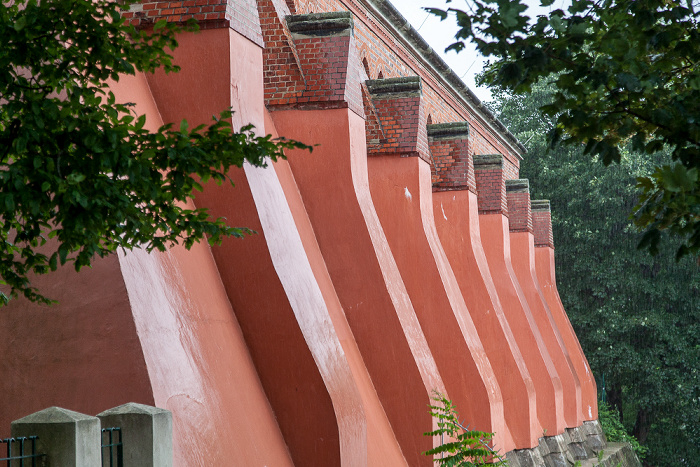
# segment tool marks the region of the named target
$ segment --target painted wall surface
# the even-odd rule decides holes
[[[516,340],[535,384],[538,417],[542,428],[547,430],[547,434],[560,434],[566,429],[564,418],[563,390],[560,378],[522,290],[517,280],[510,261],[511,251],[507,217],[501,214],[479,214],[479,226],[485,254],[502,304],[511,328],[517,329]]]
[[[366,421],[367,465],[377,466],[406,465],[406,461],[377,394],[334,288],[301,198],[288,163],[282,161],[274,165],[283,189],[290,203],[290,207],[298,228],[304,248],[327,306],[330,319],[344,351],[362,402]],[[295,268],[291,271],[295,274],[299,271]]]
[[[532,233],[526,232],[510,232],[511,242],[511,253],[513,269],[520,284],[558,373],[562,383],[564,400],[564,416],[567,427],[572,428],[581,425],[581,385],[566,347],[543,296],[536,280],[534,250],[534,237]]]
[[[375,387],[399,443],[410,465],[431,465],[430,459],[420,453],[432,448],[432,441],[421,433],[432,430],[433,422],[427,412],[407,410],[407,407],[427,407],[433,389],[445,393],[445,387],[411,303],[378,219],[370,193],[368,180],[364,120],[347,109],[293,110],[272,112],[272,118],[279,133],[301,141],[314,141],[318,145],[311,154],[298,151],[289,154],[289,163],[337,294]]]
[[[535,386],[499,299],[481,242],[476,194],[467,189],[432,192],[434,218],[438,234],[478,333],[496,375],[503,397],[505,418],[517,449],[535,447],[543,433],[537,415]]]
[[[206,207],[234,225],[252,227],[258,234],[212,246],[201,242],[188,251],[179,245],[151,255],[142,250],[112,255],[77,274],[67,267],[34,283],[61,304],[52,308],[15,300],[0,315],[0,434],[9,432],[9,421],[54,404],[91,415],[130,401],[156,405],[173,411],[175,465],[374,466],[433,465],[432,459],[421,454],[441,441],[422,435],[437,425],[426,409],[435,390],[452,399],[471,428],[496,432],[495,446],[503,452],[535,446],[544,429],[549,436],[596,417],[595,382],[556,292],[552,248],[534,248],[532,233],[509,233],[507,213],[479,214],[476,190],[433,191],[425,122],[466,121],[470,126],[463,148],[469,162],[474,151],[504,152],[499,176],[516,177],[520,161],[518,142],[495,128],[473,104],[444,83],[441,73],[406,42],[400,27],[368,8],[366,0],[217,0],[205,6],[194,3],[171,9],[151,0],[125,14],[142,28],[160,16],[176,22],[201,14],[202,32],[181,34],[174,55],[181,73],[140,75],[109,83],[119,102],[135,102],[137,113],[147,115],[147,128],[154,131],[164,122],[210,123],[213,115],[232,107],[234,128],[253,122],[258,131],[314,144],[314,152],[289,151],[287,159],[258,168],[247,165],[228,173],[236,186],[210,184],[186,206]],[[289,29],[287,14],[350,10],[353,22],[327,34]],[[368,90],[363,78],[380,76],[412,77],[410,93]],[[408,152],[392,155],[390,136],[397,134]]]
[[[563,306],[556,284],[555,269],[555,258],[554,249],[550,247],[539,247],[535,246],[535,261],[537,278],[546,301],[566,347],[569,352],[581,384],[582,394],[582,420],[597,420],[598,416],[597,403],[597,390],[596,383],[587,360]]]
[[[10,437],[10,422],[51,406],[57,406],[90,414],[94,414],[130,401],[153,405],[154,399],[146,364],[132,316],[126,288],[116,255],[94,261],[92,268],[85,268],[77,274],[70,262],[50,275],[38,276],[31,281],[43,294],[58,301],[57,305],[49,306],[31,303],[21,298],[15,299],[0,309],[0,395],[0,438]]]
[[[340,440],[332,402],[316,364],[300,330],[281,281],[276,273],[264,234],[250,237],[244,240],[230,239],[214,251],[227,296],[235,310],[263,386],[273,408],[277,408],[277,418],[283,433],[293,447],[290,452],[295,461],[308,460],[309,453],[316,453],[321,461],[336,464],[340,462]],[[181,42],[176,58],[179,62],[195,64],[175,76],[160,76],[156,92],[172,121],[184,117],[194,124],[207,119],[221,109],[231,106],[236,110],[235,125],[251,123],[264,130],[264,108],[262,104],[262,50],[233,31],[219,30],[202,32],[211,38],[205,42],[195,37]],[[233,225],[245,225],[259,232],[263,230],[244,170],[234,170],[230,175],[237,186],[209,184],[197,200],[211,209],[213,217],[226,216]],[[350,444],[364,438],[364,422],[356,424],[359,434],[345,438]],[[284,208],[277,193],[268,196],[268,201],[282,213]],[[263,180],[275,177],[273,170],[254,174]],[[355,445],[358,457],[367,453],[363,445]],[[207,81],[207,87],[196,85]],[[283,389],[294,388],[294,392]]]
[[[192,251],[176,248],[165,253],[148,255],[141,251],[119,257],[128,289],[132,309],[146,359],[154,395],[155,405],[173,411],[174,465],[225,465],[231,458],[243,465],[293,465],[259,380],[207,245],[197,245]]]
[[[376,209],[410,297],[448,391],[461,413],[475,429],[497,433],[494,439],[497,448],[505,452],[512,449],[513,445],[505,424],[501,391],[491,365],[480,341],[473,322],[438,238],[432,214],[432,191],[430,167],[419,157],[373,156],[368,159],[370,187]]]
[[[162,254],[148,255],[140,251],[120,257],[122,271],[128,290],[135,321],[146,357],[156,405],[173,411],[176,465],[214,465],[238,458],[241,463],[264,463],[292,465],[292,461],[260,382],[208,245],[199,243],[189,252],[178,246]],[[198,71],[210,72],[210,106],[219,109],[231,106],[230,97],[223,91],[217,94],[216,76],[229,84],[229,61],[220,58],[228,56],[229,42],[237,40],[238,60],[252,60],[259,47],[246,40],[240,40],[235,32],[224,29],[205,31],[199,38],[191,35],[181,38],[176,62],[190,63],[198,59],[198,68],[184,67],[183,74],[149,77],[152,101],[167,122],[186,118],[193,124],[202,117],[196,111],[207,111],[190,85]],[[115,92],[132,98],[139,85],[129,82],[113,86]],[[172,101],[186,106],[188,98],[199,100],[202,106],[194,109],[172,110]],[[186,92],[169,93],[169,86],[185,86]],[[255,117],[244,105],[236,105],[240,113]],[[238,74],[238,82],[254,81],[255,75],[251,78]],[[216,440],[223,435],[236,442],[221,443]],[[204,69],[204,63],[210,63],[213,69]],[[152,123],[157,115],[148,114]],[[179,95],[181,99],[172,99],[171,95]],[[176,76],[182,81],[170,81]]]

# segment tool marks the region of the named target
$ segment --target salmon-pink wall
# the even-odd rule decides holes
[[[317,282],[326,304],[329,317],[343,349],[363,406],[365,416],[366,430],[367,456],[366,465],[379,467],[398,465],[406,465],[406,461],[377,394],[334,288],[298,190],[288,163],[284,161],[275,164],[275,169],[290,206],[292,214],[301,236],[301,240]],[[338,391],[348,391],[347,383],[339,380]],[[290,273],[298,276],[298,268],[293,268]],[[328,374],[336,373],[335,368],[329,368]],[[322,343],[328,339],[318,339]],[[345,465],[353,465],[350,461]],[[315,330],[312,325],[309,330]]]
[[[242,239],[228,239],[212,250],[229,298],[235,310],[260,378],[295,463],[303,464],[313,457],[329,465],[340,465],[340,438],[332,401],[317,365],[301,330],[267,247],[267,235],[261,224],[247,178],[243,170],[236,170],[229,173],[237,186],[208,186],[199,199],[209,207],[214,216],[225,216],[234,225],[244,225],[255,230],[258,234]],[[364,436],[364,421],[360,410],[357,426],[358,436]],[[366,454],[365,449],[358,449],[358,456]],[[347,392],[353,391],[351,384]]]
[[[454,273],[465,301],[497,378],[503,397],[505,418],[517,449],[535,447],[543,432],[537,417],[535,387],[498,297],[483,249],[479,229],[477,198],[475,193],[465,190],[436,191],[432,194],[435,223],[440,240]]]
[[[556,284],[555,271],[555,260],[554,249],[550,247],[541,247],[535,246],[535,261],[537,278],[546,301],[566,347],[570,354],[572,362],[581,383],[582,399],[582,420],[597,420],[598,416],[597,395],[596,383],[587,360],[562,304]]]
[[[176,465],[215,465],[235,458],[244,463],[270,463],[292,466],[292,461],[255,370],[208,245],[204,243],[195,245],[190,252],[178,246],[164,253],[149,255],[142,251],[119,256],[134,317],[146,358],[156,404],[173,411],[174,451]],[[170,108],[171,100],[186,105],[187,99],[162,98],[165,75],[157,75],[135,82],[129,80],[113,85],[114,93],[122,100],[138,98],[141,110],[145,110],[152,125],[162,116],[170,122],[186,117],[193,124],[197,118],[197,110],[179,115]],[[229,62],[221,52],[228,50],[229,30],[203,32],[200,44],[206,47],[208,53],[220,55],[216,63],[227,68]],[[185,61],[181,77],[185,80],[192,78],[189,58],[193,52],[191,35],[180,37],[183,56],[177,55],[175,59]],[[219,109],[227,108],[227,101],[218,101]],[[194,96],[192,88],[179,96]],[[242,57],[247,57],[246,50],[243,46],[240,51]],[[209,90],[216,96],[216,85]],[[217,69],[219,76],[228,77]],[[221,439],[232,440],[222,444]]]
[[[367,463],[367,436],[364,410],[349,367],[304,252],[283,192],[273,169],[256,169],[249,166],[230,175],[238,182],[238,188],[209,186],[197,200],[210,208],[215,216],[227,215],[232,222],[240,221],[267,234],[245,245],[231,241],[216,251],[217,260],[230,298],[244,327],[246,337],[295,461],[300,464],[319,462],[330,465]],[[195,124],[204,121],[219,108],[231,105],[235,111],[234,126],[253,121],[262,133],[264,126],[262,88],[262,50],[233,31],[212,32],[208,41],[190,35],[182,38],[175,58],[194,65],[172,77],[161,76],[154,80],[155,95],[168,119],[186,117]],[[403,460],[397,447],[386,451],[387,459]],[[229,60],[206,60],[209,53],[219,54]],[[191,87],[196,82],[208,84],[195,93]],[[391,445],[391,430],[382,437]]]
[[[515,334],[516,340],[535,384],[537,411],[541,426],[550,435],[562,433],[565,428],[562,384],[554,364],[511,265],[511,251],[507,217],[502,214],[479,214],[479,226],[484,250],[499,298],[511,328],[519,330]]]
[[[136,102],[136,113],[147,115],[149,130],[185,118],[194,126],[231,107],[234,127],[253,122],[259,134],[270,133],[316,145],[313,153],[289,150],[288,159],[260,168],[246,165],[229,173],[236,186],[210,184],[186,206],[206,207],[234,225],[252,227],[258,233],[243,239],[226,239],[220,247],[199,243],[189,250],[176,245],[161,253],[123,252],[99,260],[79,274],[67,267],[33,282],[61,304],[51,308],[16,299],[0,313],[0,435],[9,433],[9,421],[54,404],[91,415],[131,400],[172,410],[175,465],[258,465],[431,466],[433,459],[421,454],[443,440],[422,435],[437,425],[426,409],[434,390],[452,399],[471,428],[495,432],[494,445],[502,451],[534,447],[542,434],[553,435],[597,417],[595,381],[556,291],[553,249],[535,248],[531,232],[509,232],[506,213],[478,215],[477,196],[466,189],[432,193],[430,168],[424,139],[408,152],[424,157],[368,156],[364,117],[357,101],[339,94],[329,106],[265,109],[264,71],[277,73],[274,62],[265,63],[255,4],[248,0],[245,12],[229,1],[239,21],[209,22],[199,34],[182,33],[174,56],[181,73],[140,75],[109,83],[119,102]],[[457,114],[475,120],[463,103],[441,88],[438,77],[402,49],[397,52],[406,75],[415,68],[426,82],[427,101],[442,117]],[[339,59],[348,70],[360,70],[359,49],[384,26],[369,23],[364,12],[355,24],[359,39],[350,39]],[[486,135],[478,118],[476,146],[507,149],[503,135]],[[508,152],[507,178],[517,172],[518,156]],[[424,138],[425,112],[415,95],[419,113],[417,132]],[[357,72],[343,77],[359,97]],[[358,16],[362,2],[340,0]],[[381,33],[384,46],[397,39]],[[286,36],[281,38],[282,47],[295,46]],[[362,52],[370,59],[385,51]],[[265,56],[271,60],[275,50],[270,44]]]
[[[551,356],[562,383],[564,399],[564,414],[567,427],[571,428],[581,426],[581,386],[567,349],[563,342],[557,326],[545,301],[536,278],[534,250],[534,235],[529,232],[510,232],[511,242],[511,253],[513,269],[519,282]]]
[[[32,278],[32,284],[48,297],[57,300],[58,304],[47,306],[29,302],[22,298],[14,299],[0,311],[0,437],[10,437],[10,422],[51,406],[56,406],[93,415],[110,408],[132,401],[152,405],[154,400],[144,357],[131,313],[126,289],[116,255],[94,260],[92,268],[84,268],[76,274],[71,262],[48,275]]]
[[[433,218],[431,174],[429,165],[419,157],[371,156],[368,161],[370,188],[376,209],[412,302],[451,398],[469,425],[475,429],[495,433],[495,446],[505,452],[514,447],[506,431],[501,394],[497,381],[437,235]]]
[[[318,145],[313,152],[293,151],[289,152],[289,163],[337,294],[384,409],[409,465],[432,465],[431,459],[420,453],[433,447],[433,441],[421,434],[432,429],[433,421],[426,410],[433,389],[445,392],[443,383],[425,339],[376,215],[369,190],[364,125],[364,120],[348,109],[322,110],[280,110],[271,113],[278,134],[301,141],[311,141]]]
[[[197,244],[190,252],[178,247],[161,254],[149,254],[139,250],[119,257],[141,343],[145,354],[156,405],[173,411],[174,465],[224,465],[232,459],[240,460],[242,465],[268,464],[273,465],[293,465],[257,376],[241,332],[227,298],[212,256],[206,244]]]
[[[214,217],[225,216],[230,224],[249,227],[261,233],[244,239],[226,239],[220,247],[214,247],[214,254],[228,297],[234,309],[262,383],[295,463],[309,462],[315,455],[319,462],[338,465],[341,459],[341,441],[332,401],[313,356],[304,338],[287,295],[275,269],[247,177],[244,169],[235,169],[229,175],[237,186],[209,184],[204,192],[198,196],[197,202],[209,208]],[[177,96],[179,100],[166,104],[169,112],[182,111],[188,119],[205,120],[219,109],[233,106],[235,126],[253,122],[262,134],[265,130],[262,88],[262,50],[236,33],[221,29],[207,42],[194,35],[181,42],[177,57],[185,64],[191,63],[191,57],[204,57],[176,75],[160,79],[158,96],[165,100]],[[364,437],[365,425],[360,409],[354,435],[346,437],[346,442],[354,446],[357,458],[365,457]],[[280,196],[278,191],[270,194],[265,201],[282,212],[286,209]],[[254,172],[263,184],[266,179],[275,186],[274,171]],[[196,83],[208,83],[196,92],[191,88]],[[213,51],[222,57],[217,60],[206,56]],[[295,234],[289,227],[280,234]],[[210,96],[220,96],[214,101]]]

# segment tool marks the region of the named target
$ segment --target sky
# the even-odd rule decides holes
[[[446,9],[450,6],[469,12],[469,0],[455,0],[448,5],[445,0],[391,0],[396,9],[404,16],[431,46],[468,86],[477,96],[480,100],[486,102],[491,99],[491,94],[487,87],[476,87],[475,77],[483,68],[487,59],[479,55],[471,43],[467,44],[466,48],[458,54],[452,50],[445,54],[444,49],[454,42],[453,38],[458,29],[453,18],[449,18],[441,22],[439,18],[426,12],[422,7],[434,7]],[[545,8],[539,7],[539,0],[527,0],[526,3],[532,7],[526,13],[532,17],[556,9],[564,7],[568,0],[556,0],[552,6]]]

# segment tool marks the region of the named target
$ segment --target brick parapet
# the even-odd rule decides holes
[[[182,0],[180,1],[145,1],[131,5],[128,11],[124,11],[122,15],[129,23],[139,28],[152,27],[155,22],[161,19],[176,23],[184,23],[191,19],[197,19],[200,29],[210,29],[230,27],[258,45],[263,47],[263,37],[256,4],[256,0]]]
[[[535,247],[547,247],[554,248],[552,224],[551,219],[551,210],[549,200],[532,200],[531,202]]]
[[[371,79],[419,75],[422,81],[422,105],[426,120],[429,114],[433,123],[465,121],[470,125],[469,145],[471,154],[502,153],[509,163],[505,168],[509,178],[517,178],[522,147],[473,95],[426,44],[421,45],[417,32],[384,0],[297,0],[292,3],[296,13],[316,13],[326,11],[349,11],[353,14],[354,30],[360,68],[363,58],[367,64],[367,76]],[[368,119],[370,114],[364,109]],[[282,3],[286,0],[276,0]]]
[[[264,62],[264,88],[266,105],[271,108],[349,108],[359,115],[364,117],[360,85],[361,66],[353,34],[353,20],[350,12],[334,12],[300,15],[289,15],[289,7],[281,0],[262,0],[258,3],[265,41]]]
[[[533,232],[533,227],[529,188],[529,181],[526,179],[517,179],[515,180],[506,180],[506,190],[509,218],[509,230],[512,232]]]
[[[285,19],[290,13],[288,5],[282,0],[258,0],[257,4],[263,35],[265,47],[263,51],[263,72],[265,104],[269,106],[289,104],[296,101],[301,95],[307,84],[300,65],[300,60]]]
[[[508,216],[508,208],[504,172],[503,156],[499,154],[493,155],[474,155],[473,160],[478,200],[479,214],[492,214],[499,213]]]
[[[468,189],[476,194],[476,184],[474,173],[473,160],[469,151],[469,127],[467,122],[453,122],[442,124],[431,124],[427,126],[427,132],[430,152],[433,163],[432,177],[433,191],[444,191]]]
[[[427,116],[424,111],[422,100],[421,79],[416,76],[400,78],[372,80],[366,81],[369,104],[374,112],[378,123],[377,128],[367,128],[367,145],[368,155],[386,155],[417,156],[431,164],[428,146],[426,126]]]
[[[386,136],[381,122],[377,115],[376,109],[371,97],[368,88],[364,82],[362,85],[362,94],[365,117],[365,121],[366,139],[368,147],[382,144],[383,141],[386,141]]]

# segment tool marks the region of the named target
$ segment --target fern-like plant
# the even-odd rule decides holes
[[[608,404],[599,400],[599,421],[608,442],[624,442],[629,443],[639,459],[644,459],[648,453],[649,448],[639,443],[637,439],[627,431],[620,419],[620,415],[616,407],[608,405]]]
[[[423,433],[427,436],[440,436],[442,444],[422,454],[435,457],[435,463],[441,467],[470,467],[493,466],[507,466],[507,462],[488,445],[495,434],[492,433],[472,430],[459,420],[458,413],[452,401],[436,390],[432,398],[436,403],[429,405],[429,412],[437,421],[438,428],[434,431]]]

